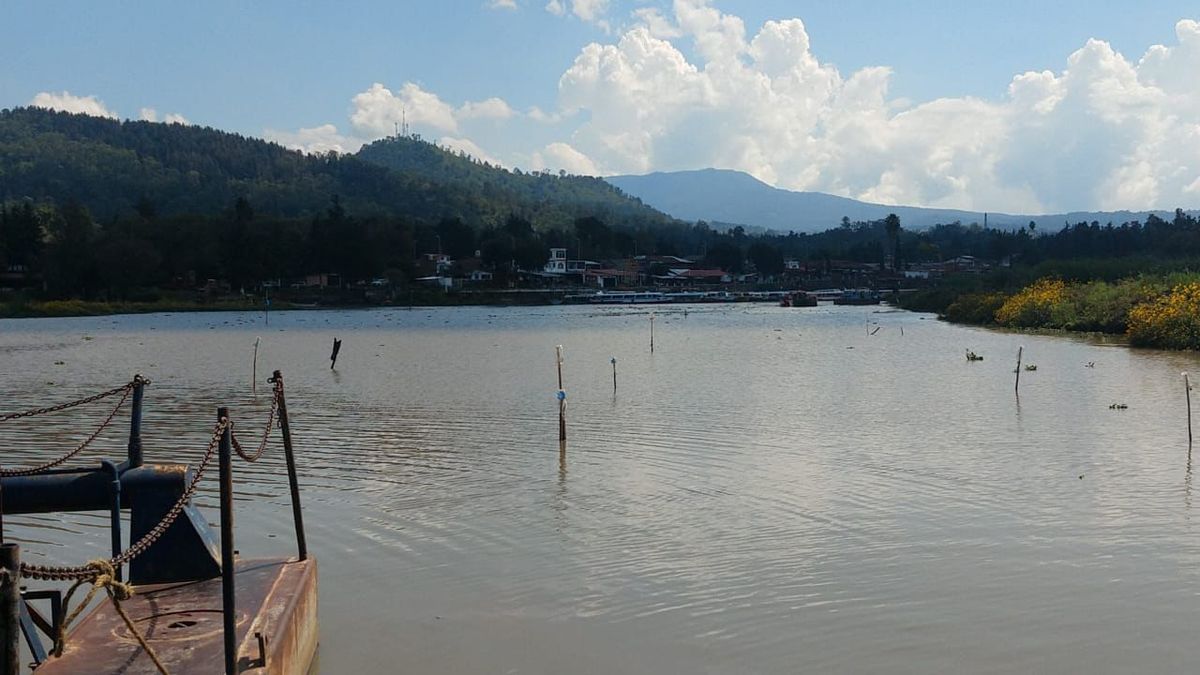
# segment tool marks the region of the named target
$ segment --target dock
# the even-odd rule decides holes
[[[108,510],[113,556],[74,566],[51,566],[22,562],[21,544],[6,540],[0,517],[0,675],[21,675],[25,658],[38,675],[235,674],[306,675],[315,657],[319,638],[317,561],[308,555],[282,375],[274,371],[272,407],[265,425],[252,420],[247,429],[263,429],[253,450],[241,447],[227,408],[220,408],[208,446],[196,466],[144,463],[140,432],[144,389],[150,383],[137,376],[126,385],[79,400],[35,410],[0,415],[0,423],[47,414],[120,396],[112,411],[88,439],[64,455],[34,467],[0,467],[0,515]],[[298,554],[289,558],[242,559],[234,547],[233,506],[233,457],[252,463],[262,457],[277,425],[283,440]],[[127,460],[119,464],[105,458],[96,468],[65,466],[109,426],[128,400],[132,399]],[[205,472],[215,463],[219,471],[221,528],[218,535],[190,501]],[[129,510],[129,545],[123,548],[123,512]],[[60,584],[72,583],[65,595]]]

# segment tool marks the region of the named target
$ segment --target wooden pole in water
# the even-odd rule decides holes
[[[1190,401],[1190,387],[1189,376],[1187,372],[1182,373],[1185,384],[1185,394],[1187,405],[1188,439],[1189,437],[1189,448],[1191,447],[1193,438],[1192,429],[1192,419]]]
[[[1014,390],[1019,396],[1019,383],[1023,351],[1023,345],[1019,347],[1016,371],[1015,384]]]
[[[256,341],[255,339],[252,367],[252,395],[256,395],[257,373],[257,354],[261,338],[256,336]]]
[[[565,405],[566,394],[563,385],[562,369],[563,359],[563,348],[559,344],[556,348],[556,360],[558,380],[558,390],[556,395],[559,402],[559,438],[560,442],[566,442]]]
[[[617,388],[617,361],[615,357],[612,357],[611,360],[613,375],[613,389],[615,394]]]
[[[654,323],[655,315],[652,311],[649,318],[650,322],[650,350],[652,354],[654,351]]]

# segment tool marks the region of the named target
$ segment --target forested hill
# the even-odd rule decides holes
[[[602,178],[561,173],[511,171],[437,146],[413,137],[391,137],[366,145],[356,155],[359,159],[403,173],[418,175],[432,182],[457,188],[482,197],[486,201],[515,196],[535,212],[534,222],[566,224],[569,213],[593,216],[613,225],[631,225],[665,223],[670,218],[624,193]]]
[[[637,227],[670,222],[670,218],[625,196],[599,179],[511,172],[452,153],[432,144],[408,138],[380,141],[364,149],[362,156],[306,155],[270,142],[204,127],[111,119],[32,108],[0,110],[0,202],[24,200],[80,203],[100,220],[126,216],[142,206],[162,215],[215,214],[228,210],[238,197],[245,197],[259,214],[282,217],[310,216],[324,211],[335,194],[349,213],[365,216],[390,216],[431,223],[454,217],[476,227],[499,223],[510,214],[519,214],[541,229],[569,227],[575,218],[593,216]]]

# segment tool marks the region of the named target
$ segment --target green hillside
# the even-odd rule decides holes
[[[600,179],[510,172],[411,138],[377,141],[357,155],[305,155],[270,142],[204,127],[109,119],[30,108],[0,110],[0,201],[79,202],[101,221],[126,215],[148,203],[159,215],[212,214],[227,210],[238,197],[246,198],[260,214],[278,217],[310,216],[322,212],[336,194],[348,212],[360,216],[393,216],[431,223],[454,217],[474,227],[496,224],[514,212],[530,220],[537,229],[565,228],[584,215],[617,220],[633,226],[668,222],[668,217],[626,197]]]

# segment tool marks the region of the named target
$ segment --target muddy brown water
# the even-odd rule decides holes
[[[0,321],[0,413],[68,399],[119,384],[137,371],[154,380],[146,395],[145,441],[147,461],[196,461],[220,405],[229,405],[243,429],[257,427],[268,402],[265,384],[250,392],[252,344],[260,336],[259,379],[278,367],[286,376],[311,551],[321,560],[319,673],[790,673],[794,672],[1175,673],[1200,669],[1195,633],[1200,616],[1200,554],[1180,371],[1198,368],[1193,354],[1140,351],[1083,339],[1012,334],[960,327],[886,308],[709,305],[649,308],[552,307],[276,312],[266,327],[257,313],[213,313]],[[286,554],[294,549],[286,484],[277,444],[259,465],[236,464],[238,548],[246,555]],[[26,560],[74,564],[107,552],[104,514],[8,517],[5,535],[23,544]],[[107,411],[100,404],[29,422],[0,424],[3,465],[33,464],[77,443]],[[554,346],[564,344],[569,439],[564,460],[559,454]],[[78,463],[124,453],[124,421]],[[1038,371],[1022,373],[1019,400],[1012,391],[1016,351]],[[213,521],[214,475],[200,499]],[[327,361],[334,337],[344,340],[335,371]],[[649,353],[649,311],[655,311],[655,353]],[[613,393],[610,357],[618,359],[618,392]],[[968,364],[967,347],[986,359]]]

